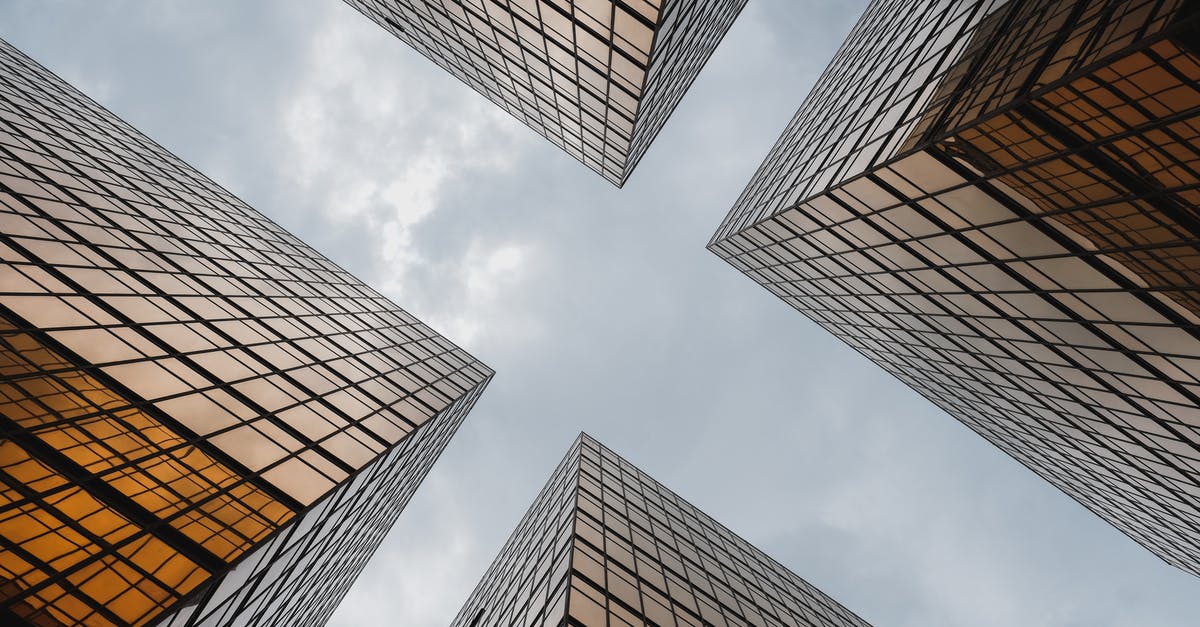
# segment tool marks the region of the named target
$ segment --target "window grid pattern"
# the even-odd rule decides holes
[[[934,121],[936,130],[954,129],[1010,103],[1016,96],[1048,85],[1157,32],[1183,5],[1182,0],[1101,0],[1073,2],[1011,2],[1007,0],[940,1],[913,3],[902,0],[873,0],[712,238],[713,243],[912,148],[927,139]],[[957,104],[955,112],[935,116],[951,99]],[[959,87],[972,95],[960,98]],[[999,31],[1004,37],[985,37]]]
[[[571,625],[585,627],[674,626],[713,627],[799,625],[861,627],[864,621],[587,435],[580,436],[517,530],[454,621],[453,627]]]
[[[0,619],[36,624],[144,624],[230,566],[374,461],[384,458],[461,399],[474,398],[492,371],[9,45],[0,41],[0,370],[0,423],[6,436],[0,479],[6,489],[0,508]],[[396,461],[418,481],[434,458],[413,448],[412,459]],[[363,517],[388,510],[389,504],[362,501]],[[357,556],[338,556],[339,567],[358,568]]]
[[[185,606],[158,620],[157,627],[219,627],[231,624],[268,627],[323,626],[382,541],[482,391],[481,385],[464,397],[353,478],[239,563],[233,571],[212,583]]]
[[[1028,90],[980,120],[947,123],[945,113],[980,109],[973,83],[960,81],[914,128],[915,133],[957,124],[933,142],[909,141],[917,148],[712,244],[714,252],[1174,566],[1200,575],[1200,342],[1197,269],[1200,240],[1194,209],[1200,197],[1200,60],[1186,43],[1195,36],[1193,15],[1169,3],[1048,1],[1023,4],[1024,13],[995,13],[977,32],[991,43],[969,42],[979,51],[961,62],[987,72],[955,67],[946,75],[983,81],[992,95],[1009,82],[991,75],[1016,66]],[[1047,41],[1035,66],[991,57],[1029,58],[1028,41]],[[1063,13],[1063,37],[1029,36]],[[1074,64],[1058,45],[1092,57],[1087,65]],[[1095,37],[1083,37],[1070,24],[1088,22]],[[1027,22],[1011,22],[1016,14],[1032,16]],[[1006,45],[1010,37],[1027,44]]]
[[[1173,300],[1175,305],[1187,309],[1193,319],[1200,316],[1200,296],[1193,287],[1200,283],[1200,253],[1195,246],[1198,221],[1190,208],[1200,205],[1200,194],[1195,183],[1200,177],[1200,128],[1190,111],[1200,105],[1200,92],[1192,78],[1200,75],[1196,57],[1165,39],[1144,50],[1126,56],[1010,112],[1003,113],[959,133],[945,146],[982,171],[999,172],[1000,180],[1037,205],[1038,214],[1051,215],[1092,252],[1112,258],[1114,268],[1131,274],[1133,282]],[[1139,177],[1112,178],[1109,163],[1134,163]],[[1094,144],[1094,153],[1084,157],[1066,147]],[[1163,118],[1176,120],[1165,124],[1150,123]],[[1031,162],[1037,164],[1025,169],[1017,166]]]
[[[18,601],[32,623],[42,614],[62,623],[141,624],[198,586],[210,575],[204,568],[233,560],[292,517],[295,512],[152,417],[130,405],[82,370],[65,362],[30,336],[0,323],[0,375],[0,413],[7,428],[21,431],[0,444],[0,479],[6,488],[0,496],[0,535],[10,544],[0,564],[0,574],[13,588],[5,596]],[[112,507],[71,479],[84,475],[104,482],[125,507]],[[177,547],[181,544],[210,559],[199,563]],[[42,429],[41,421],[51,416],[56,424]],[[53,455],[56,465],[43,461]]]
[[[942,77],[952,67],[983,18],[1009,0],[933,0],[925,2],[902,0],[873,0],[783,132],[712,239],[713,243],[865,170],[869,166],[894,153],[907,136],[906,130],[920,119]]]
[[[987,17],[959,60],[940,82],[936,95],[906,144],[912,146],[981,119],[1013,104],[1020,95],[1052,87],[1056,81],[1078,73],[1100,60],[1149,41],[1146,35],[1160,32],[1180,14],[1181,0],[1141,0],[1132,2],[1014,2]]]
[[[346,0],[352,6],[614,184],[622,186],[747,0],[441,0]]]

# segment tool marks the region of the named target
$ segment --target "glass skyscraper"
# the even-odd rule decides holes
[[[1171,564],[1200,576],[1200,253],[1200,4],[1178,0],[985,0],[926,2],[873,1],[714,236],[709,249]]]
[[[580,434],[452,624],[452,627],[627,627],[651,625],[677,627],[731,627],[749,625],[800,625],[812,627],[868,627],[866,622],[586,434]]]
[[[502,2],[485,0],[346,0],[349,4],[617,186],[622,186],[746,3],[746,0],[517,0]]]
[[[0,623],[7,625],[296,625],[321,623],[329,615],[491,377],[491,370],[5,42],[0,42],[0,485]]]

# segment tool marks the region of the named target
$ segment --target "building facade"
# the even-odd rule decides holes
[[[868,8],[709,244],[709,249],[1168,562],[1200,576],[1200,214],[1200,30],[1196,3],[1171,0],[985,0],[926,2],[875,0]]]
[[[485,366],[14,48],[0,41],[0,430],[0,623],[7,625],[298,625],[323,623],[492,375]]]
[[[632,626],[713,627],[796,625],[815,627],[867,627],[867,623],[585,433],[576,440],[452,624],[452,627],[628,627]]]
[[[617,186],[622,186],[747,1],[739,0],[346,0],[350,5]]]

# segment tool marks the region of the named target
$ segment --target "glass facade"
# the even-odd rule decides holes
[[[0,428],[0,623],[18,625],[145,625],[172,615],[171,624],[302,624],[324,621],[492,375],[489,369],[251,208],[4,42],[0,42]]]
[[[720,524],[587,435],[580,435],[452,623],[452,627],[646,627],[715,627],[795,625],[818,627],[866,627],[867,623]]]
[[[710,243],[711,250],[1171,564],[1200,576],[1200,220],[1200,25],[1196,3],[1167,0],[1057,0],[910,3],[880,0],[872,3]]]
[[[744,0],[346,0],[352,6],[617,186],[622,186],[743,7]]]

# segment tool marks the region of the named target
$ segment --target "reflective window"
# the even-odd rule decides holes
[[[587,435],[579,436],[454,621],[453,627],[528,625],[557,627],[567,620],[572,624],[595,626],[675,625],[699,627],[709,625],[810,625],[824,627],[866,627],[864,621]]]
[[[747,0],[686,0],[664,3],[659,0],[514,0],[507,2],[483,2],[479,0],[346,0],[351,5],[614,184],[622,185],[734,20]]]
[[[1195,356],[1200,353],[1200,233],[1194,209],[1200,199],[1200,59],[1194,46],[1199,16],[1188,3],[1155,0],[910,3],[873,2],[709,246],[714,252],[1169,562],[1200,575],[1200,506],[1200,380]]]
[[[268,546],[290,548],[237,572],[252,572],[255,605],[292,607],[298,624],[327,616],[491,376],[491,370],[17,51],[0,41],[0,422],[9,438],[0,450],[0,609],[35,624],[147,624],[170,608],[183,607],[194,620],[251,620],[251,607],[210,603],[233,565]],[[322,586],[285,566],[300,558],[321,564]],[[322,526],[322,538],[294,534],[298,522]],[[314,514],[314,504],[336,502],[335,514]]]

